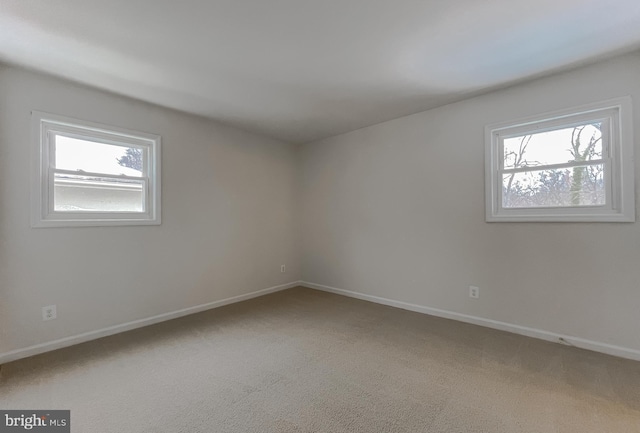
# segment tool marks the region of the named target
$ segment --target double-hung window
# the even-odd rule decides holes
[[[515,121],[486,126],[485,172],[486,176],[486,221],[606,221],[635,222],[633,142],[630,98],[626,97]]]
[[[34,154],[32,188],[32,227],[160,224],[160,136],[122,129],[40,112],[32,112],[33,150]]]

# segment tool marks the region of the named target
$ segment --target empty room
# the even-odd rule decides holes
[[[359,432],[364,433],[640,433],[640,225],[637,220],[640,141],[640,3],[636,0],[393,0],[226,0],[196,1],[0,0],[0,432],[193,433]]]

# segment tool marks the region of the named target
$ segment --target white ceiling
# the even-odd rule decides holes
[[[223,121],[238,127],[293,142],[314,140],[438,106],[482,91],[640,47],[640,0],[183,0],[0,0],[0,61],[39,70],[132,97]]]

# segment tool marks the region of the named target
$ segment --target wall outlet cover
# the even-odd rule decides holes
[[[57,310],[56,305],[52,305],[48,306],[42,307],[42,320],[45,321],[52,320],[57,318]]]

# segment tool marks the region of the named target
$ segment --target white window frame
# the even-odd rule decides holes
[[[634,161],[634,151],[632,111],[632,99],[628,96],[547,113],[511,121],[495,123],[485,127],[485,190],[486,222],[635,222]],[[533,207],[527,208],[506,208],[502,206],[503,142],[505,138],[542,132],[601,120],[605,126],[603,130],[603,156],[605,187],[605,205],[601,206]],[[548,167],[571,166],[573,163],[534,167],[528,167],[523,171],[531,171]]]
[[[36,228],[47,227],[119,226],[128,225],[157,225],[161,223],[161,136],[145,133],[38,111],[32,111],[31,116],[32,137],[31,226]],[[143,149],[145,158],[142,178],[132,178],[143,182],[144,212],[82,212],[54,211],[54,172],[66,172],[55,168],[54,136],[57,134],[102,143]],[[69,172],[71,174],[86,174],[109,178],[125,178],[128,176],[112,176],[101,173]]]

